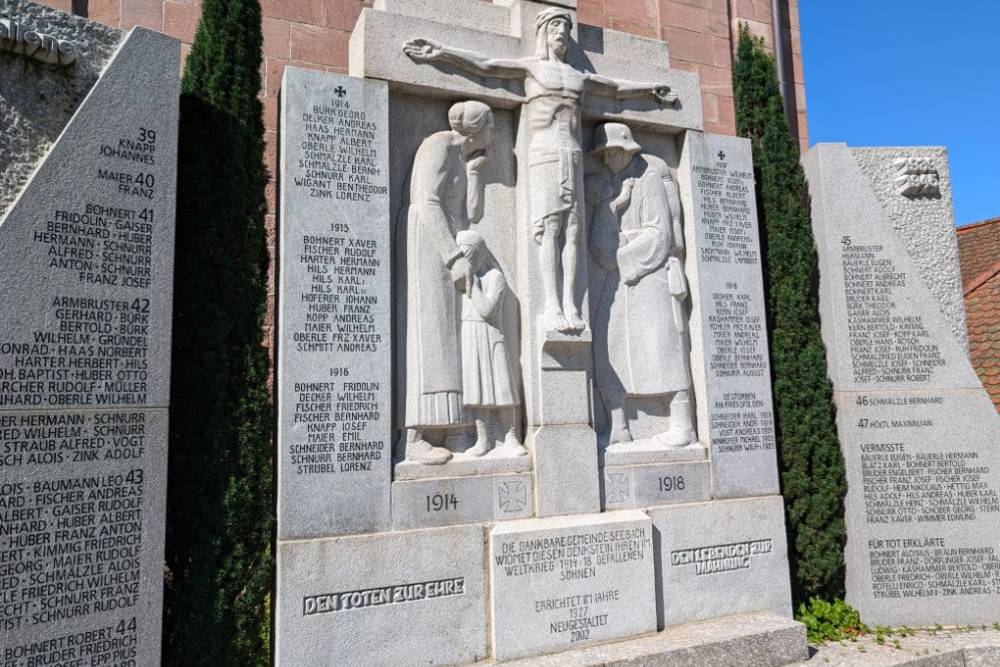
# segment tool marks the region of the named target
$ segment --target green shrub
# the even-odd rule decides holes
[[[858,611],[840,599],[835,599],[833,603],[814,597],[809,600],[808,604],[802,603],[799,607],[796,619],[805,625],[807,629],[808,640],[812,643],[819,644],[830,641],[854,640],[871,630],[862,622]],[[883,638],[879,643],[884,642],[884,634],[880,633]]]
[[[163,661],[165,665],[265,665],[270,663],[270,591],[273,579],[272,407],[269,392],[269,356],[261,341],[266,309],[267,250],[264,223],[266,208],[262,107],[257,95],[261,85],[261,12],[257,0],[204,0],[202,16],[183,77],[180,130],[174,316]]]
[[[787,516],[793,595],[798,602],[813,596],[831,598],[843,596],[845,528],[844,519],[845,471],[836,431],[834,409],[818,315],[818,262],[812,234],[805,176],[799,162],[799,150],[784,114],[774,60],[743,23],[740,28],[733,78],[738,133],[752,141],[761,229],[777,441],[780,458],[781,481]]]

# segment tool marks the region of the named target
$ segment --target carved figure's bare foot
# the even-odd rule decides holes
[[[406,452],[406,459],[409,461],[429,465],[441,465],[449,461],[454,455],[446,448],[434,446],[425,440],[421,439],[412,441],[407,443]]]
[[[467,450],[466,454],[476,457],[482,457],[490,451],[492,443],[485,439],[479,439],[475,444],[475,445]]]
[[[656,436],[656,441],[661,445],[672,448],[681,448],[692,444],[697,441],[697,436],[694,430],[684,427],[673,427],[666,432]]]
[[[629,443],[634,440],[627,423],[613,423],[609,439],[609,444],[612,445],[625,443]]]
[[[586,328],[586,324],[579,311],[574,308],[566,311],[566,318],[568,325],[568,330],[563,330],[567,332],[581,332]]]
[[[569,328],[569,324],[561,310],[550,310],[545,313],[543,317],[543,322],[544,326],[547,331],[555,331],[566,332]]]

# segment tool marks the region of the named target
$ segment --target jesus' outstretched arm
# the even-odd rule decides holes
[[[676,103],[678,98],[667,85],[647,83],[640,83],[622,80],[618,80],[595,74],[590,74],[587,79],[587,86],[595,93],[612,97],[622,100],[629,99],[636,99],[644,97],[651,97],[663,104],[672,105]]]
[[[417,38],[407,41],[403,46],[403,51],[416,62],[433,62],[446,63],[481,76],[514,79],[524,78],[527,74],[527,68],[524,62],[514,59],[491,58],[476,52],[448,47],[430,39]]]

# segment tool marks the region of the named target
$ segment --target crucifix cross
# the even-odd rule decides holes
[[[575,11],[564,2],[537,2],[530,0],[495,0],[494,5],[477,0],[450,0],[448,13],[430,15],[426,3],[415,3],[404,0],[380,0],[377,9],[364,9],[350,40],[350,74],[388,81],[391,90],[435,97],[478,99],[494,108],[513,109],[523,105],[529,96],[525,77],[505,67],[481,68],[450,56],[429,66],[419,53],[435,55],[432,44],[447,46],[453,51],[472,52],[482,56],[478,62],[505,64],[530,60],[538,50],[536,23],[539,12],[556,9],[569,15],[572,25],[564,61],[589,82],[581,106],[583,118],[598,121],[623,121],[664,131],[702,130],[702,111],[697,75],[669,67],[669,50],[664,42],[577,24]],[[402,45],[422,39],[405,54]],[[650,87],[642,88],[638,81],[656,85],[660,94]]]

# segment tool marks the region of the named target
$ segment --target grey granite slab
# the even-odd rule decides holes
[[[690,667],[694,666],[759,667],[777,667],[807,658],[809,654],[805,627],[800,623],[768,613],[720,617],[713,620],[677,626],[647,637],[510,662],[510,667]]]
[[[657,592],[660,598],[661,625],[670,626],[734,614],[769,611],[791,619],[792,609],[783,503],[780,496],[763,497],[687,504],[649,510],[657,540]]]
[[[27,2],[1,2],[0,12],[19,36],[33,31],[73,44],[76,64],[47,63],[15,51],[0,54],[0,72],[4,91],[0,127],[0,206],[12,201],[0,223],[0,301],[6,305],[0,317],[0,569],[0,598],[4,603],[0,623],[6,664],[42,664],[58,646],[60,664],[160,664],[161,630],[177,152],[179,42],[138,27],[121,42],[116,31]],[[10,103],[23,105],[20,121],[8,123]],[[24,130],[36,116],[46,116],[46,122]]]
[[[389,183],[387,93],[384,83],[290,67],[285,70],[282,91],[281,188],[277,372],[278,384],[278,533],[280,540],[374,531],[389,527],[392,448]]]
[[[656,463],[622,466],[607,466],[602,469],[602,502],[605,509],[628,509],[680,503],[686,503],[709,500],[711,496],[711,472],[709,462],[699,461],[668,463]]]
[[[686,226],[687,261],[693,314],[691,319],[692,373],[697,398],[698,431],[709,446],[713,472],[713,497],[721,498],[777,494],[778,480],[762,268],[750,141],[726,136],[688,132],[685,139],[679,171],[681,198],[692,222]]]
[[[486,603],[484,587],[484,532],[481,526],[466,526],[280,543],[277,581],[276,664],[282,667],[304,667],[308,665],[399,665],[464,664],[486,658]]]
[[[820,259],[821,316],[836,404],[839,435],[847,472],[847,599],[869,624],[898,625],[994,623],[1000,603],[1000,582],[997,578],[1000,504],[1000,417],[966,356],[966,336],[955,331],[963,322],[954,309],[954,284],[958,269],[953,231],[942,229],[941,216],[947,214],[941,199],[949,190],[944,152],[927,149],[852,149],[840,144],[819,144],[802,157],[812,197],[813,228]],[[916,197],[907,187],[895,188],[897,177],[910,184],[909,170],[919,182],[933,183],[937,192]],[[940,247],[936,249],[916,238],[921,224]],[[922,159],[896,164],[907,153]]]
[[[649,517],[635,510],[599,514],[514,521],[496,525],[490,533],[490,592],[494,657],[500,661],[570,648],[654,631],[657,625],[653,589],[653,534]]]
[[[392,487],[392,503],[393,527],[397,530],[480,522],[490,522],[531,517],[533,513],[534,496],[532,475],[527,473],[463,477],[446,477],[421,480],[395,482]]]

